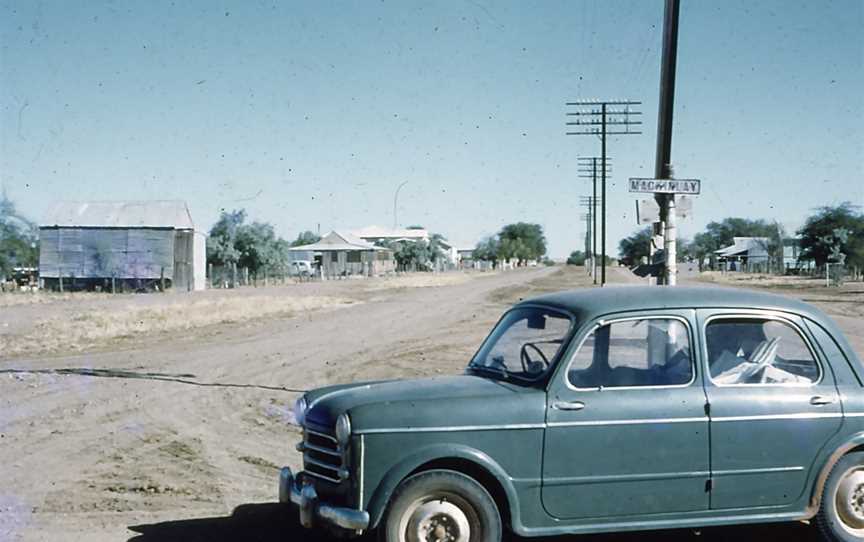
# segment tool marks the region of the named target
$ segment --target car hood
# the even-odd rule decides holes
[[[370,430],[454,427],[543,423],[545,413],[545,391],[477,376],[462,375],[419,379],[362,383],[321,388],[307,393],[308,409],[306,415],[307,423],[328,427],[332,426],[339,415],[345,412],[349,413],[354,431],[361,432]]]

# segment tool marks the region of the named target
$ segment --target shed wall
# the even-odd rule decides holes
[[[70,277],[81,278],[105,278],[156,279],[163,275],[167,278],[174,276],[174,229],[74,228],[44,227],[40,229],[40,276],[46,278]]]

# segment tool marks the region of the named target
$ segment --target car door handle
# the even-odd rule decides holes
[[[819,406],[831,404],[835,402],[834,398],[823,396],[815,396],[810,399],[810,404],[815,406]]]
[[[576,411],[581,410],[585,408],[585,404],[580,401],[567,402],[569,401],[554,401],[552,404],[552,408],[559,410],[572,411]]]

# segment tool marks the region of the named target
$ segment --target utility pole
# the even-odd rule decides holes
[[[597,223],[597,206],[598,202],[596,198],[591,196],[580,196],[580,206],[584,207],[588,209],[587,218],[588,221],[587,226],[586,253],[586,257],[590,257],[591,262],[590,264],[589,273],[593,278],[594,284],[597,285],[597,233],[596,229]]]
[[[601,155],[599,164],[606,165],[606,140],[608,135],[639,135],[642,131],[631,131],[630,126],[641,125],[641,121],[632,120],[630,115],[641,115],[641,112],[631,110],[631,106],[639,106],[642,102],[622,100],[580,100],[575,102],[568,102],[566,106],[589,107],[591,109],[580,109],[574,112],[566,112],[567,116],[576,116],[577,120],[565,123],[569,126],[576,126],[581,128],[577,131],[568,131],[565,135],[594,135],[599,137],[601,141]],[[601,286],[605,286],[606,280],[606,168],[601,166],[601,243]],[[616,127],[609,131],[608,126]]]
[[[592,267],[591,272],[594,279],[594,285],[598,284],[596,275],[597,267],[597,213],[596,209],[598,201],[597,189],[598,167],[602,168],[607,177],[611,176],[611,170],[610,157],[605,160],[605,166],[600,166],[604,163],[601,157],[579,157],[579,178],[592,178],[592,186],[593,194],[591,198],[592,204],[591,210],[593,239],[591,257]]]
[[[585,251],[586,257],[594,249],[591,245],[591,229],[592,217],[590,213],[580,213],[580,220],[585,220],[586,224],[585,247]],[[590,276],[591,270],[589,267],[588,272]],[[595,285],[596,283],[596,274],[595,276]],[[586,261],[586,268],[587,266],[587,259]]]
[[[671,179],[673,175],[671,163],[671,150],[675,83],[677,55],[679,8],[680,0],[666,0],[665,4],[658,118],[656,159],[655,166],[655,179]],[[660,206],[660,221],[664,236],[665,260],[665,269],[661,279],[663,284],[674,286],[677,282],[677,252],[676,239],[677,235],[675,194],[656,194],[655,198]]]

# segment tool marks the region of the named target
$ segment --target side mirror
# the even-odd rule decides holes
[[[545,315],[541,314],[530,314],[527,319],[527,326],[529,329],[544,330],[546,326],[546,319]]]

